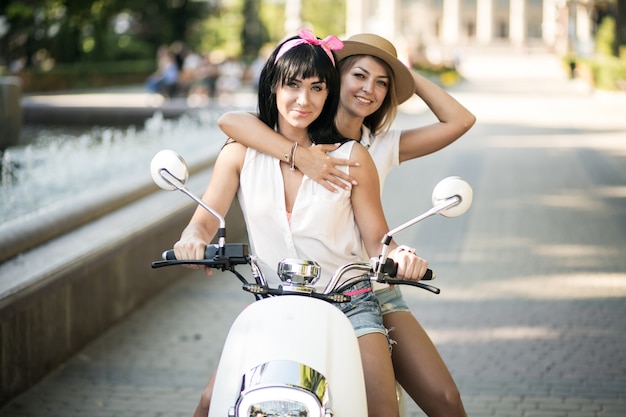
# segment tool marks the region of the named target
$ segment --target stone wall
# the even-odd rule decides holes
[[[17,77],[0,77],[0,151],[4,150],[11,146],[15,146],[19,141],[22,123],[22,109],[20,104],[21,96],[21,80]]]
[[[171,248],[191,216],[196,204],[180,192],[167,192],[159,190],[115,210],[73,230],[21,253],[0,265],[0,406],[29,388],[117,322],[121,320],[177,279],[183,279],[188,270],[182,267],[151,269],[150,262],[159,259],[163,250]],[[245,225],[237,203],[226,218],[229,242],[246,241]],[[191,177],[189,187],[193,192],[202,193],[211,172],[207,171]]]

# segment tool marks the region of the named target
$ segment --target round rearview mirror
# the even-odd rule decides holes
[[[438,212],[445,217],[456,217],[462,215],[468,210],[472,203],[473,195],[473,191],[469,183],[457,176],[452,176],[443,179],[433,188],[432,199],[433,206],[440,204],[449,199],[458,196],[460,200],[458,204]]]
[[[150,170],[153,181],[161,188],[169,191],[178,189],[162,176],[162,171],[166,171],[183,185],[186,183],[189,173],[187,165],[185,161],[177,152],[170,150],[160,150],[153,158],[150,165]]]

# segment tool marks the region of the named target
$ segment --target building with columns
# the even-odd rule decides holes
[[[370,32],[379,34],[393,41],[407,60],[425,57],[432,61],[451,61],[464,47],[505,47],[521,51],[529,48],[540,47],[562,54],[573,50],[580,54],[588,51],[592,37],[591,14],[592,0],[346,0],[347,12],[346,35],[361,32]]]

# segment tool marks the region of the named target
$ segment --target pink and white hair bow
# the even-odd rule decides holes
[[[344,45],[341,40],[334,36],[329,36],[324,39],[318,39],[313,33],[313,32],[307,29],[301,29],[298,33],[299,38],[290,40],[284,43],[276,55],[275,62],[289,50],[298,45],[306,43],[320,46],[326,53],[335,66],[335,61],[331,50],[338,50],[342,49]]]

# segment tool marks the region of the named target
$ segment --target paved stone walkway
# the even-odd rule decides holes
[[[461,175],[474,187],[474,204],[465,216],[453,219],[433,218],[403,233],[397,240],[416,246],[438,274],[439,296],[413,289],[404,290],[411,309],[431,335],[459,385],[470,417],[626,417],[626,164],[626,96],[594,92],[578,82],[566,79],[557,60],[549,56],[532,54],[523,56],[467,56],[462,68],[468,80],[454,89],[452,93],[478,116],[478,124],[462,139],[439,153],[405,165],[390,175],[385,192],[385,207],[391,225],[399,224],[428,207],[430,190],[439,179],[449,175]],[[0,417],[69,416],[190,416],[211,370],[215,367],[229,323],[252,298],[239,290],[239,284],[226,275],[207,279],[199,272],[187,276],[89,346],[42,381],[0,411]],[[397,122],[400,127],[431,121],[417,101],[406,104]],[[424,416],[415,405],[408,403],[408,416]]]

